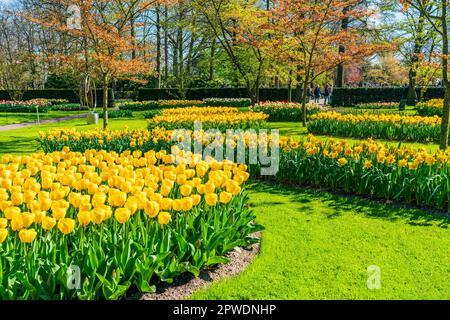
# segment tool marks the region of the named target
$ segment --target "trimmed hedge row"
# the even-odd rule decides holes
[[[76,91],[72,89],[40,89],[36,90],[31,90],[25,91],[22,97],[24,101],[36,99],[64,99],[71,103],[79,103],[80,100]],[[97,90],[97,106],[101,107],[103,103],[103,90]],[[8,92],[4,90],[0,90],[0,100],[12,100]],[[112,99],[109,99],[109,107],[113,107],[113,103]],[[112,97],[112,91],[109,92],[109,97]]]
[[[406,99],[408,90],[408,87],[372,87],[364,88],[334,88],[331,105],[335,107],[352,107],[358,104],[364,103],[383,102],[395,102],[399,103],[401,99]],[[444,94],[444,87],[429,87],[425,92],[423,98],[425,100],[439,98],[443,98]],[[419,95],[421,88],[417,88],[417,95]]]
[[[186,99],[191,100],[201,100],[211,98],[249,98],[246,88],[192,88],[186,90]],[[156,100],[168,100],[181,99],[178,89],[156,89],[142,88],[138,90],[137,100],[141,101]],[[259,90],[260,100],[263,101],[284,101],[288,100],[288,88],[262,88]],[[293,98],[296,90],[292,89]]]
[[[393,102],[398,103],[402,99],[406,99],[408,87],[370,87],[368,88],[334,88],[331,104],[336,107],[352,107],[358,104],[364,103],[383,102]],[[211,98],[225,98],[230,99],[249,98],[246,88],[192,88],[186,90],[186,100],[201,100]],[[172,100],[181,99],[178,89],[156,89],[142,88],[137,91],[121,92],[115,92],[114,96],[117,98],[123,98],[134,99],[138,101],[145,101]],[[65,99],[72,103],[78,102],[79,100],[76,90],[68,89],[45,89],[41,90],[30,90],[25,92],[22,100],[41,99]],[[259,95],[261,101],[287,101],[289,96],[288,92],[288,88],[260,88]],[[439,98],[443,98],[444,92],[444,88],[440,87],[428,87],[423,96],[424,100]],[[99,108],[102,104],[103,95],[102,90],[97,90],[97,99]],[[7,91],[0,91],[0,100],[11,100]],[[291,97],[295,97],[295,88],[293,88]],[[110,107],[112,107],[114,102],[110,99]],[[419,95],[421,88],[417,88],[417,94]],[[112,91],[109,96],[112,97]]]

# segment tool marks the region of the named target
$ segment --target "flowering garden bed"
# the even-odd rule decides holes
[[[66,299],[70,298],[89,299],[99,298],[116,299],[133,292],[154,292],[156,283],[171,282],[173,278],[185,272],[197,275],[202,267],[225,262],[224,254],[237,246],[243,246],[255,242],[248,236],[261,228],[253,223],[254,215],[247,207],[247,198],[242,191],[242,184],[249,178],[245,167],[229,163],[205,162],[193,157],[188,165],[173,165],[174,157],[163,152],[127,152],[120,154],[105,151],[69,152],[66,147],[64,151],[20,157],[4,156],[0,165],[0,264],[3,275],[0,279],[0,298],[5,299]],[[67,274],[72,267],[79,272],[78,291],[67,285]]]
[[[365,138],[371,138],[391,140],[397,140],[421,142],[425,143],[433,141],[435,142],[439,141],[441,120],[438,116],[431,117],[411,116],[396,114],[371,114],[367,113],[361,114],[344,114],[336,112],[324,112],[312,116],[311,120],[308,124],[308,131],[314,134],[321,134],[348,137]]]

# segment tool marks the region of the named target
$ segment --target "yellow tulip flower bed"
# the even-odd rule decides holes
[[[192,155],[178,165],[174,165],[175,157],[163,151],[143,153],[139,151],[121,153],[102,151],[73,152],[66,148],[60,152],[34,154],[30,156],[4,156],[0,163],[0,299],[117,299],[133,292],[153,292],[159,282],[171,282],[174,277],[186,272],[197,275],[202,267],[225,262],[224,254],[237,246],[247,245],[255,241],[248,236],[261,228],[253,223],[254,215],[248,208],[246,196],[242,192],[243,184],[249,177],[246,166],[226,162],[204,161]],[[69,277],[71,270],[78,270],[73,279]]]
[[[126,126],[125,129],[112,131],[108,130],[101,130],[79,131],[75,128],[56,128],[49,131],[39,133],[39,143],[42,150],[47,153],[57,151],[61,151],[64,147],[68,147],[72,151],[83,152],[90,149],[112,151],[118,152],[139,150],[145,152],[152,150],[159,150],[163,149],[170,150],[172,132],[164,129],[157,129],[150,131],[146,129],[139,129],[129,130]]]
[[[416,108],[418,112],[419,115],[426,116],[433,116],[437,115],[438,116],[442,116],[444,101],[443,99],[430,99],[432,100],[417,103]]]
[[[332,140],[325,142],[311,135],[305,141],[299,142],[285,137],[280,141],[281,147],[280,168],[276,177],[279,181],[305,185],[312,185],[337,191],[408,203],[442,209],[450,212],[449,201],[450,169],[450,153],[441,151],[431,154],[424,149],[415,150],[405,147],[395,148],[370,140],[358,144],[352,145],[345,142],[336,142]]]
[[[169,129],[181,129],[192,130],[194,127],[194,122],[201,122],[204,130],[212,128],[223,131],[236,128],[243,129],[257,129],[261,127],[263,123],[267,120],[269,116],[260,112],[238,112],[238,109],[225,107],[205,107],[201,108],[195,107],[190,108],[174,109],[164,110],[161,115],[157,115],[150,120],[149,121],[149,128],[152,129],[158,127]]]
[[[180,135],[174,130],[169,130],[162,128],[155,128],[151,130],[143,129],[128,130],[127,128],[121,130],[111,131],[107,130],[103,131],[99,130],[81,131],[72,128],[56,128],[47,132],[40,132],[39,137],[40,148],[47,153],[56,151],[60,151],[67,147],[72,151],[80,152],[84,152],[88,150],[99,150],[114,151],[119,153],[125,151],[140,151],[145,152],[153,150],[162,150],[171,151],[172,146],[180,141]],[[257,146],[259,141],[259,137],[256,132],[244,132],[240,135],[236,135],[232,138],[223,133],[220,137],[220,142],[215,132],[201,131],[196,132],[188,130],[185,132],[191,137],[191,142],[200,141],[204,146],[213,143],[220,143],[225,146],[225,143],[232,143],[237,144],[242,138],[246,146]]]
[[[397,114],[371,114],[367,113],[361,114],[344,114],[336,112],[324,112],[312,116],[308,125],[309,133],[362,138],[371,138],[422,142],[439,141],[441,119],[437,116],[431,117],[413,116],[409,116]]]

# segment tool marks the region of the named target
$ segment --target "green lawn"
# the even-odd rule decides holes
[[[33,113],[0,113],[0,126],[19,123],[37,121],[37,114]],[[50,111],[46,113],[39,113],[39,119],[42,120],[52,119],[86,113],[86,111]]]
[[[251,201],[259,223],[265,226],[260,256],[240,275],[214,284],[208,289],[195,293],[192,299],[450,299],[450,257],[448,250],[450,244],[449,219],[436,217],[419,210],[410,210],[357,199],[334,196],[328,193],[261,184],[251,186]],[[371,264],[381,268],[381,290],[368,290],[366,283],[368,278],[367,269]]]
[[[97,128],[102,128],[102,121],[100,120],[98,125],[87,125],[85,119],[73,119],[73,120],[41,125],[34,125],[27,128],[11,130],[0,132],[0,154],[27,154],[37,151],[38,147],[37,139],[39,131],[47,131],[57,127],[63,127],[76,128],[79,130],[91,130]],[[126,125],[131,129],[146,127],[146,122],[141,113],[135,112],[134,118],[116,119],[110,119],[110,123],[109,128],[113,130],[123,129]]]
[[[307,138],[308,132],[306,128],[302,126],[302,124],[298,122],[274,122],[272,123],[268,123],[268,127],[271,129],[278,129],[281,136],[290,136],[296,139]],[[431,152],[437,151],[439,148],[438,144],[430,143],[417,143],[405,142],[382,140],[377,140],[378,141],[393,146],[399,146],[399,144],[416,148],[424,147]],[[315,136],[323,140],[333,139],[337,141],[346,141],[351,144],[358,143],[367,139],[362,139],[343,137],[339,137],[323,136],[317,135]]]
[[[86,125],[85,119],[75,119],[56,123],[41,125],[36,125],[26,128],[0,132],[0,154],[5,153],[19,154],[28,153],[36,151],[37,147],[36,139],[38,135],[39,131],[46,131],[56,127],[74,127],[80,130],[89,130],[102,127],[102,121],[100,120],[99,125]],[[282,136],[290,136],[296,139],[305,138],[308,134],[307,129],[302,127],[301,123],[295,122],[277,122],[275,123],[268,123],[268,129],[279,129]],[[126,125],[131,129],[138,128],[142,128],[146,127],[146,121],[143,117],[143,112],[133,112],[134,118],[118,119],[110,119],[110,129],[114,130],[123,129]],[[431,151],[436,151],[439,145],[433,144],[406,143],[402,143],[415,148],[424,147]],[[346,141],[350,143],[356,143],[362,141],[359,139],[333,137],[333,139],[341,141]],[[396,147],[400,142],[378,140],[381,142],[385,142]],[[331,138],[328,136],[317,136],[324,140]],[[62,116],[73,114],[64,111]]]

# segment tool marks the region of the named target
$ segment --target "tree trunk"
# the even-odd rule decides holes
[[[301,75],[299,74],[301,66],[299,64],[297,67],[297,74],[296,79],[297,83],[295,93],[295,101],[298,102],[302,102],[302,94]]]
[[[287,98],[288,102],[292,102],[292,72],[293,74],[292,69],[289,71],[288,89],[288,96]]]
[[[337,68],[336,88],[337,87],[344,87],[345,83],[345,72],[343,64],[339,64]],[[349,22],[349,18],[347,17],[343,19],[342,18],[341,26],[341,30],[347,30],[348,28]],[[345,52],[345,46],[341,45],[340,45],[338,49],[340,54]],[[343,14],[346,15],[350,8],[348,7],[344,7],[342,11]]]
[[[411,59],[411,64],[409,72],[409,79],[407,99],[407,106],[415,106],[417,100],[416,83],[417,73],[420,57],[419,59],[419,55],[422,51],[424,45],[423,32],[424,31],[425,15],[423,11],[421,11],[420,14],[417,27],[414,48],[413,55]]]
[[[169,58],[168,31],[168,25],[167,27],[168,21],[168,7],[169,6],[165,5],[164,10],[164,79],[166,83],[169,77]]]
[[[307,106],[306,108],[307,93],[309,84],[308,77],[306,77],[304,83],[303,82],[302,101],[302,123],[303,127],[307,128]]]
[[[212,81],[214,80],[214,73],[215,57],[215,53],[216,39],[215,37],[212,41],[210,54],[209,69],[209,80]]]
[[[183,91],[184,85],[184,64],[183,43],[183,31],[182,27],[179,27],[177,33],[177,44],[178,48],[177,48],[179,67],[179,87],[181,91]],[[179,17],[179,21],[183,21],[183,16],[181,13]]]
[[[450,109],[450,85],[448,77],[448,56],[449,50],[448,39],[447,16],[447,0],[441,0],[441,8],[442,40],[442,48],[443,52],[442,61],[442,65],[443,81],[445,88],[444,101],[442,121],[441,125],[440,144],[440,149],[445,150],[448,148],[449,125]]]
[[[160,7],[159,3],[156,7],[156,71],[157,73],[155,87],[158,89],[162,88],[161,87],[161,33],[160,12]]]
[[[277,74],[275,75],[274,84],[275,88],[278,89],[280,88],[280,78],[279,74]]]
[[[131,54],[131,56],[133,60],[136,59],[136,49],[135,44],[136,46],[135,39],[136,39],[135,34],[135,28],[134,17],[130,22],[131,25],[130,26],[131,30],[130,30],[133,48]]]
[[[107,76],[104,76],[103,79],[103,128],[104,130],[107,129],[108,125],[108,81],[109,81]]]

